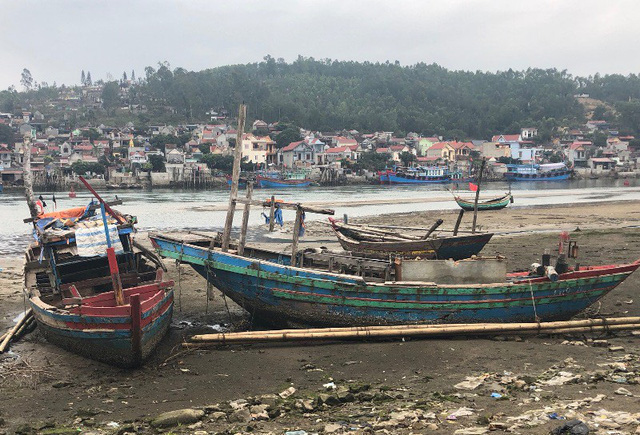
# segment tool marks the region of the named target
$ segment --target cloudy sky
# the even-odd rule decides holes
[[[640,3],[635,0],[395,0],[234,0],[230,1],[210,0],[0,0],[0,89],[19,85],[21,69],[28,68],[37,82],[78,84],[82,70],[90,71],[93,79],[120,78],[124,71],[143,75],[143,67],[167,60],[173,67],[199,70],[222,65],[260,61],[267,54],[290,62],[299,55],[343,60],[398,61],[405,65],[418,62],[437,63],[449,69],[480,70],[490,71],[536,67],[566,69],[575,76],[599,73],[640,73],[640,27],[636,24],[640,13]]]

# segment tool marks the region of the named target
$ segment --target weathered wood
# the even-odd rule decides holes
[[[453,231],[453,235],[455,236],[457,235],[459,231],[459,227],[461,223],[465,210],[463,209],[461,209],[458,215]]]
[[[299,236],[302,220],[302,214],[303,210],[300,206],[296,211],[296,215],[293,230],[293,238],[292,247],[291,262],[293,266],[297,266],[297,262],[296,257],[298,248]]]
[[[334,215],[335,211],[332,209],[327,209],[296,203],[284,202],[280,202],[276,204],[278,204],[280,208],[284,209],[293,210],[298,210],[299,208],[303,211],[312,213],[330,215]],[[271,201],[269,200],[262,201],[258,200],[249,200],[241,198],[238,198],[233,201],[239,204],[245,204],[249,203],[256,206],[269,207],[271,206]]]
[[[164,271],[168,271],[166,267],[160,258],[158,257],[156,253],[148,249],[135,240],[134,239],[132,243],[134,247],[135,247],[145,254],[150,260]]]
[[[273,232],[275,224],[274,220],[275,214],[275,197],[271,195],[271,201],[269,219],[269,232]]]
[[[245,246],[248,226],[248,222],[249,218],[251,204],[248,203],[244,205],[242,224],[240,235],[240,238],[237,251],[238,251],[238,255],[243,255]],[[252,196],[253,190],[253,181],[248,181],[247,185],[247,189],[246,198],[250,201]]]
[[[83,177],[79,175],[79,179],[96,198],[101,203],[99,204],[104,205],[105,210],[113,217],[117,220],[118,223],[123,224],[127,221],[118,213],[113,210],[101,197]]]
[[[109,206],[115,206],[123,204],[123,200],[117,200],[109,202],[108,203]],[[89,209],[90,211],[94,211],[100,207],[100,205],[95,203],[91,205],[90,204]],[[25,223],[30,223],[34,221],[36,219],[30,218],[27,218],[23,219],[24,224]]]
[[[246,104],[241,104],[239,108],[237,133],[234,151],[234,158],[231,189],[229,202],[222,241],[222,252],[228,252],[232,228],[239,185],[240,167],[242,156],[242,138],[245,126],[246,110]]]
[[[141,325],[142,319],[142,311],[140,293],[130,296],[131,329],[131,347],[133,358],[136,364],[140,364],[142,361],[142,329]]]
[[[438,219],[432,226],[429,230],[422,238],[422,239],[426,240],[443,222],[443,220],[442,219]]]
[[[30,316],[32,316],[32,310],[30,307],[25,313],[25,315],[6,333],[4,338],[0,345],[0,353],[3,353],[6,349],[10,341],[23,324],[27,321]]]
[[[480,168],[476,193],[474,204],[474,212],[472,228],[472,233],[475,233],[476,229],[477,216],[478,208],[478,204],[481,187],[483,173],[487,158],[483,157]]]

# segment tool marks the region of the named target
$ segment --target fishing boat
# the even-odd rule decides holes
[[[445,236],[441,234],[433,235],[435,228],[425,236],[414,236],[392,231],[385,230],[374,226],[347,224],[341,223],[333,218],[329,218],[333,230],[339,242],[343,249],[369,257],[386,258],[390,256],[399,256],[407,258],[450,259],[458,260],[468,258],[479,253],[492,237],[493,233],[484,233],[461,235]]]
[[[573,172],[563,163],[551,163],[549,164],[532,164],[528,165],[514,164],[508,164],[505,178],[509,181],[560,181],[569,179]]]
[[[274,174],[264,174],[266,175],[258,174],[256,177],[258,187],[265,188],[297,188],[310,186],[313,182],[308,176],[306,172],[300,171],[295,172],[288,172],[280,175]]]
[[[160,255],[187,263],[223,293],[258,318],[271,322],[284,320],[311,325],[354,326],[414,323],[455,323],[545,321],[569,319],[596,302],[623,281],[640,266],[640,260],[629,264],[573,268],[554,277],[531,275],[527,272],[506,274],[497,279],[503,268],[499,259],[490,259],[492,272],[482,281],[475,272],[488,270],[484,262],[441,260],[361,260],[348,257],[331,256],[328,262],[318,263],[311,253],[300,267],[292,266],[297,260],[275,252],[270,259],[262,251],[260,255],[239,255],[233,250],[226,252],[217,247],[210,249],[207,239],[196,240],[173,234],[151,234],[150,239]],[[472,264],[460,284],[443,279],[465,262]],[[431,265],[429,272],[440,271],[430,277],[419,274]],[[345,270],[351,264],[353,273],[335,272]],[[381,271],[378,276],[365,276],[375,270]]]
[[[251,192],[244,198],[238,198],[236,189],[232,189],[230,203],[246,205],[238,244],[232,244],[230,236],[235,207],[229,207],[223,235],[219,236],[173,233],[151,233],[149,237],[154,247],[161,256],[189,264],[208,281],[254,316],[272,322],[289,321],[306,324],[355,326],[418,323],[454,323],[544,321],[569,319],[593,304],[623,281],[640,266],[640,260],[628,264],[590,267],[580,266],[570,267],[558,257],[555,271],[543,257],[543,266],[531,267],[531,272],[507,273],[503,258],[455,260],[438,260],[395,258],[371,259],[321,250],[298,250],[302,214],[313,213],[333,215],[335,211],[294,203],[280,202],[280,208],[297,210],[290,254],[246,247],[250,205],[263,206],[275,204],[251,200]],[[237,143],[245,126],[246,106],[240,104]],[[234,152],[234,185],[239,173],[241,150],[238,146]],[[569,251],[577,252],[569,242]]]
[[[140,365],[153,351],[169,328],[173,309],[173,281],[164,279],[164,266],[156,254],[133,240],[135,217],[123,215],[113,210],[87,185],[100,201],[93,201],[86,206],[38,215],[26,220],[33,223],[36,242],[29,246],[25,254],[24,277],[24,291],[39,328],[47,340],[68,350],[92,359],[119,366],[132,367]]]
[[[489,199],[479,199],[477,207],[478,211],[493,210],[497,210],[505,208],[509,203],[513,203],[513,197],[511,193],[508,193],[500,197]],[[456,202],[463,210],[468,211],[474,211],[475,207],[475,199],[466,199],[459,196],[454,196]]]
[[[420,166],[415,168],[399,167],[394,170],[387,170],[379,173],[379,179],[382,184],[421,184],[442,183],[446,183],[450,182],[452,178],[447,167],[424,167]]]

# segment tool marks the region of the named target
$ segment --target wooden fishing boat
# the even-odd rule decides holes
[[[164,266],[156,254],[136,243],[132,238],[135,217],[125,216],[114,211],[100,199],[101,205],[93,202],[87,206],[40,215],[27,221],[33,222],[37,241],[28,248],[25,254],[24,279],[24,291],[39,328],[47,340],[71,351],[89,358],[115,365],[129,367],[140,365],[152,352],[170,327],[173,308],[173,282],[164,279]],[[94,213],[101,208],[103,212],[102,217]]]
[[[390,279],[363,276],[364,271],[373,269],[375,261],[360,262],[360,274],[334,273],[305,263],[301,268],[290,265],[291,258],[276,257],[265,259],[209,248],[207,240],[196,242],[169,234],[150,234],[151,241],[161,256],[187,263],[222,292],[255,316],[268,321],[284,320],[313,325],[352,326],[415,323],[456,323],[546,321],[569,319],[596,302],[623,281],[640,266],[640,260],[630,264],[589,267],[580,267],[558,275],[555,281],[546,276],[530,276],[526,273],[506,274],[503,281],[489,283],[440,283],[425,279],[418,281],[395,275]],[[379,269],[397,269],[398,262],[379,261]],[[342,268],[334,258],[333,269]],[[451,262],[454,270],[460,262]]]
[[[310,186],[314,182],[310,179],[306,178],[282,178],[270,177],[261,175],[257,175],[256,179],[258,187],[265,188],[295,188],[306,187]]]
[[[451,259],[458,260],[468,258],[479,253],[492,237],[493,233],[483,233],[449,236],[434,236],[430,235],[427,237],[411,236],[395,232],[385,231],[374,227],[341,223],[329,217],[332,227],[337,238],[343,249],[370,257],[385,258],[392,256],[400,256],[408,258],[419,257],[429,259]]]
[[[491,210],[497,210],[505,208],[509,203],[513,203],[513,197],[511,192],[500,197],[491,199],[482,199],[478,201],[478,211]],[[460,207],[466,211],[474,211],[475,198],[473,199],[466,199],[459,196],[454,196],[455,200]]]

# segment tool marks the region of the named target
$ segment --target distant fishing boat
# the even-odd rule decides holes
[[[446,183],[451,182],[452,178],[447,167],[419,167],[411,168],[398,168],[395,170],[389,170],[380,172],[379,177],[380,182],[384,184],[419,184],[442,183]]]
[[[435,237],[430,235],[426,237],[412,236],[372,226],[347,224],[341,223],[333,218],[329,218],[331,224],[337,238],[344,250],[353,252],[370,257],[387,258],[392,255],[408,258],[447,259],[458,260],[468,258],[479,253],[492,237],[493,233],[484,233]]]
[[[506,194],[497,198],[479,200],[477,209],[480,211],[493,210],[497,210],[505,208],[509,203],[513,203],[513,197],[511,193]],[[475,207],[475,198],[466,199],[459,196],[454,196],[455,200],[460,207],[466,211],[474,211]]]
[[[295,172],[290,172],[284,173],[280,176],[274,175],[257,175],[256,177],[257,185],[262,188],[297,188],[310,186],[314,181],[308,178],[306,172],[297,171]]]
[[[3,184],[1,180],[0,182],[0,193],[4,192],[3,191]]]
[[[529,165],[507,164],[507,171],[505,174],[505,178],[509,181],[559,181],[569,179],[573,171],[567,167],[564,163],[551,163],[549,164],[533,164]]]

